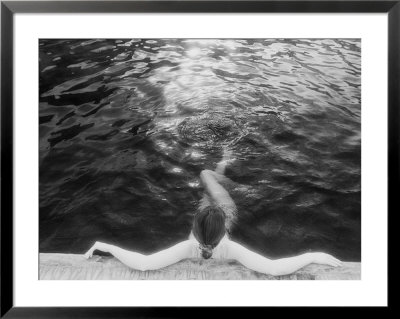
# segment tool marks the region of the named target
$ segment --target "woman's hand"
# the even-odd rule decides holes
[[[92,257],[95,250],[97,250],[105,252],[109,252],[109,246],[108,244],[96,241],[96,243],[86,252],[84,256],[88,259]]]
[[[337,267],[342,266],[342,262],[334,257],[328,254],[319,252],[314,252],[316,253],[310,253],[312,262],[313,263],[328,265],[335,267]]]

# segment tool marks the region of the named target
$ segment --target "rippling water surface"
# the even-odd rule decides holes
[[[167,39],[75,40],[40,40],[39,162],[40,168],[40,252],[84,253],[95,240],[101,240],[146,253],[161,249],[187,238],[198,201],[203,195],[198,173],[203,169],[214,169],[222,154],[222,146],[229,144],[236,159],[228,166],[226,174],[233,182],[226,185],[237,203],[239,211],[231,237],[273,258],[311,250],[323,250],[345,260],[359,261],[361,257],[361,86],[361,62],[360,41],[355,39],[281,39],[229,40]]]

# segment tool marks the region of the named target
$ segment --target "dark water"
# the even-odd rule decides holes
[[[347,39],[185,40],[74,40],[40,40],[40,106],[39,110],[40,136],[40,252],[84,253],[96,239],[144,252],[153,252],[187,238],[196,206],[203,192],[198,177],[202,168],[214,169],[222,154],[221,147],[229,142],[236,159],[228,166],[226,174],[233,182],[227,186],[240,209],[231,235],[234,239],[273,258],[311,250],[323,250],[345,260],[357,261],[361,260],[361,113],[360,90],[361,62],[360,41]]]

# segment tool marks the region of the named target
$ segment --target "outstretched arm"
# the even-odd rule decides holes
[[[221,207],[230,208],[234,210],[236,209],[235,203],[227,191],[222,184],[226,182],[232,181],[224,175],[226,166],[228,163],[232,161],[232,153],[226,146],[223,150],[223,155],[221,161],[217,163],[215,171],[209,170],[203,170],[200,175],[201,180],[204,187],[211,200]]]
[[[217,174],[224,175],[227,164],[232,161],[232,151],[225,147],[223,150],[223,155],[221,161],[217,163],[217,165],[215,171]]]
[[[229,207],[236,208],[235,204],[233,200],[230,196],[226,189],[219,183],[215,176],[216,172],[209,170],[203,170],[200,175],[201,180],[204,187],[211,198],[216,204],[222,207]]]
[[[228,252],[228,258],[237,260],[246,267],[261,273],[277,276],[290,274],[312,263],[324,264],[336,267],[342,264],[339,260],[325,253],[308,253],[293,257],[271,260],[256,253],[248,249],[233,241],[229,241]]]
[[[97,250],[110,253],[126,265],[131,268],[142,271],[159,269],[178,262],[183,259],[190,257],[193,245],[192,241],[187,240],[159,252],[149,255],[144,255],[139,253],[126,250],[116,246],[100,242],[96,242],[85,255],[86,259],[92,257],[94,251]]]

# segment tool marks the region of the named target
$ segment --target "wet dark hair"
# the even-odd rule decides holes
[[[212,255],[212,250],[218,245],[220,241],[224,236],[226,232],[225,225],[225,214],[221,208],[209,206],[202,210],[196,213],[194,220],[193,227],[193,234],[200,244],[200,248],[204,259],[209,259]]]

